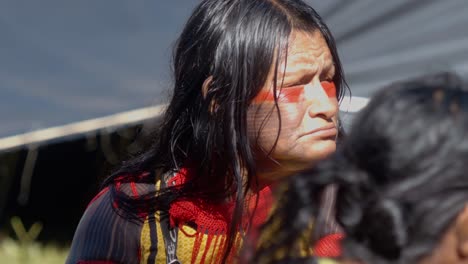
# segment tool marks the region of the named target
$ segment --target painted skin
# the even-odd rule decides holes
[[[291,34],[287,55],[287,59],[280,63],[276,87],[278,110],[274,103],[274,86],[273,73],[271,73],[265,85],[252,102],[248,114],[249,135],[252,141],[258,149],[256,156],[258,161],[260,178],[272,180],[289,175],[309,166],[331,154],[336,150],[335,140],[337,136],[336,124],[338,109],[337,91],[335,85],[332,81],[335,70],[331,53],[324,39],[319,32],[309,33],[297,31]]]

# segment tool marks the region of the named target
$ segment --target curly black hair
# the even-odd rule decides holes
[[[251,258],[252,263],[314,263],[313,257],[300,255],[296,250],[305,232],[313,238],[315,233],[323,227],[323,213],[320,209],[320,193],[326,186],[333,184],[338,188],[336,200],[336,218],[342,227],[346,236],[342,244],[344,257],[374,264],[393,263],[414,263],[422,257],[430,253],[440,240],[446,229],[451,225],[468,201],[468,93],[466,84],[457,76],[451,73],[439,73],[390,85],[375,95],[369,104],[356,118],[347,137],[333,156],[314,167],[290,178],[273,215],[262,229],[263,235],[268,232],[271,238],[261,240]]]

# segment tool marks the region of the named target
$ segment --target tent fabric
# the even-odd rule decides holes
[[[5,0],[0,2],[0,59],[0,138],[11,136],[35,130],[96,118],[134,109],[152,106],[167,102],[171,83],[170,66],[171,48],[191,11],[198,1],[101,0],[63,1],[52,0],[32,1]],[[399,0],[389,1],[359,0],[308,0],[310,4],[324,17],[336,39],[348,81],[354,95],[366,97],[371,95],[382,85],[395,80],[439,70],[454,70],[464,75],[468,75],[468,0],[440,1],[436,0],[416,1]]]
[[[454,71],[464,76],[468,75],[468,13],[468,2],[463,0],[445,1],[432,0],[424,1],[409,1],[405,0],[385,1],[361,0],[350,1],[346,0],[339,0],[325,1],[315,0],[310,2],[312,6],[316,6],[324,17],[338,43],[338,49],[343,61],[346,75],[354,95],[370,96],[381,86],[393,81],[437,71]]]

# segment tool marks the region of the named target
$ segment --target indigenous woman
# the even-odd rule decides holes
[[[271,192],[276,182],[326,157],[335,151],[340,128],[338,121],[338,102],[344,92],[343,74],[333,38],[320,17],[311,7],[299,0],[204,0],[195,8],[179,39],[174,52],[174,86],[173,95],[151,146],[146,152],[127,162],[105,181],[103,189],[89,205],[76,231],[67,263],[216,263],[235,262],[243,236],[266,221],[273,202]]]

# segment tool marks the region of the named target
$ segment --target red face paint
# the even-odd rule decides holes
[[[289,103],[297,103],[304,99],[303,98],[304,90],[305,86],[301,85],[302,86],[298,86],[283,88],[281,90],[277,91],[278,95],[277,96],[278,102]],[[271,90],[269,91],[260,91],[254,99],[253,102],[255,103],[270,102],[274,102],[274,98],[273,91]],[[330,98],[336,98],[336,85],[332,82],[324,81],[320,83],[324,90]]]
[[[336,92],[336,87],[334,83],[335,82],[323,81],[321,83],[322,87],[326,93],[327,93],[328,97],[332,98],[336,98],[337,90]]]
[[[278,93],[277,98],[279,102],[291,103],[295,103],[299,102],[303,95],[304,91],[304,86],[294,86],[296,87],[292,87],[284,88],[276,92]],[[274,102],[273,90],[269,91],[260,91],[258,95],[255,97],[253,102],[255,103],[270,102]]]

